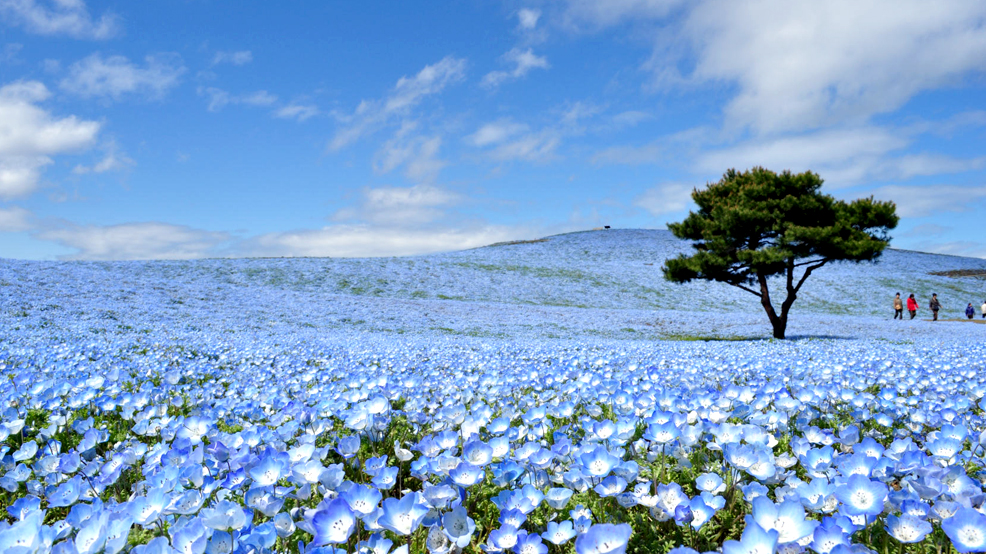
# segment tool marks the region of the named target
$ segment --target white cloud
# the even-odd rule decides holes
[[[899,236],[904,237],[916,237],[941,236],[953,229],[950,227],[930,223],[926,223],[917,226],[904,233],[900,233]]]
[[[597,164],[616,164],[629,165],[652,164],[661,161],[667,149],[661,143],[651,143],[640,146],[619,146],[609,147],[598,152],[591,158],[592,163]]]
[[[727,128],[750,128],[762,133],[804,130],[837,124],[863,124],[873,115],[897,110],[919,92],[957,84],[966,76],[986,69],[986,35],[983,31],[986,4],[977,0],[956,0],[929,4],[921,0],[898,0],[803,2],[772,0],[744,2],[713,0],[697,4],[679,30],[695,56],[693,72],[685,78],[698,82],[716,81],[736,84],[738,92],[725,108]],[[660,74],[668,74],[681,59],[660,45],[655,53],[653,68]]]
[[[485,155],[491,159],[498,161],[524,160],[529,161],[547,161],[555,157],[555,151],[560,143],[563,135],[562,129],[547,127],[538,131],[533,131],[526,125],[514,122],[508,119],[502,119],[497,121],[482,125],[476,132],[468,136],[466,140],[475,146],[486,148]]]
[[[86,174],[93,173],[98,174],[110,171],[117,171],[133,166],[137,163],[120,149],[115,141],[110,141],[103,147],[104,155],[102,159],[92,166],[78,165],[73,169],[73,173],[78,174]]]
[[[894,154],[910,146],[914,139],[906,131],[872,126],[829,129],[801,134],[751,140],[718,150],[706,150],[697,156],[696,167],[707,173],[718,174],[729,168],[744,170],[756,166],[763,166],[777,171],[788,170],[795,172],[810,170],[820,174],[830,187],[845,187],[869,181],[882,181],[968,171],[986,166],[986,157],[964,159],[934,154]]]
[[[229,63],[236,66],[241,66],[250,63],[253,59],[252,52],[248,50],[242,51],[220,51],[216,53],[211,64],[215,65],[223,63]]]
[[[518,22],[518,27],[523,30],[529,31],[535,28],[541,15],[541,11],[537,9],[523,8],[517,12]]]
[[[653,116],[647,112],[636,110],[627,110],[614,115],[611,119],[613,127],[620,128],[633,127],[642,122],[653,118]]]
[[[380,227],[358,224],[341,224],[319,229],[267,234],[252,239],[240,246],[244,255],[259,256],[320,256],[343,257],[371,257],[413,255],[468,249],[505,241],[533,237],[528,229],[501,226],[485,225],[468,228],[438,228],[420,229],[400,227]]]
[[[510,137],[529,130],[527,126],[507,119],[501,119],[501,120],[483,125],[474,133],[468,137],[469,141],[476,146],[482,147],[503,142]]]
[[[220,110],[230,103],[231,99],[231,95],[227,91],[214,87],[199,87],[197,91],[200,96],[206,96],[208,99],[207,110],[214,112]]]
[[[379,100],[363,100],[353,114],[340,117],[346,126],[339,130],[327,146],[330,151],[336,151],[352,143],[397,118],[405,115],[426,97],[440,92],[446,87],[463,79],[465,74],[466,60],[449,56],[434,64],[426,66],[412,77],[401,77],[389,95]]]
[[[59,228],[51,228],[37,233],[38,238],[55,242],[67,247],[75,249],[76,253],[63,257],[67,259],[108,260],[176,259],[191,259],[215,255],[216,249],[230,238],[226,233],[210,232],[185,226],[156,222],[143,222],[104,226],[89,225],[83,226],[69,224]]]
[[[677,182],[665,182],[647,190],[634,200],[634,205],[644,209],[654,216],[685,211],[691,203],[691,195],[696,185]]]
[[[511,64],[515,67],[508,71],[493,71],[485,75],[481,81],[481,85],[488,88],[495,88],[505,81],[518,79],[523,77],[533,69],[537,68],[546,69],[550,67],[546,58],[542,56],[538,56],[534,54],[532,49],[521,50],[518,48],[513,48],[501,57],[501,61],[506,64]]]
[[[307,104],[291,103],[275,110],[274,115],[279,118],[288,119],[295,119],[302,122],[322,113],[315,105]]]
[[[269,106],[277,102],[278,98],[277,96],[272,94],[265,90],[261,90],[253,93],[247,94],[240,97],[239,101],[245,104],[255,106]]]
[[[983,208],[979,204],[986,200],[986,186],[928,185],[929,186],[915,185],[906,186],[900,185],[886,185],[870,191],[876,199],[895,201],[897,207],[897,214],[902,217],[921,217],[939,214],[943,212],[964,212]]]
[[[12,24],[22,26],[30,32],[42,35],[63,35],[75,38],[92,39],[106,39],[115,36],[119,30],[119,19],[111,13],[105,13],[96,20],[91,17],[83,0],[0,0],[0,12],[5,20]]]
[[[777,171],[786,170],[797,172],[808,170],[819,172],[826,181],[856,181],[868,175],[886,153],[905,148],[911,140],[899,133],[876,127],[861,127],[857,128],[828,130],[800,135],[749,141],[724,149],[707,151],[698,156],[697,167],[703,171],[719,174],[729,168],[745,170],[755,166],[763,166]],[[837,169],[845,177],[833,179],[830,174]]]
[[[913,248],[920,251],[957,256],[969,257],[986,258],[986,244],[969,241],[936,242],[926,241],[915,244],[917,245]]]
[[[452,206],[460,200],[459,196],[436,186],[420,184],[410,187],[395,187],[367,188],[362,191],[362,201],[358,206],[337,211],[331,218],[336,221],[354,223],[370,223],[375,225],[394,226],[420,225],[431,223],[445,216],[444,208]]]
[[[96,53],[75,63],[70,67],[68,76],[61,81],[59,85],[63,90],[84,97],[106,97],[118,99],[127,94],[144,94],[151,98],[160,98],[170,89],[177,85],[180,77],[186,70],[178,54],[159,54],[145,57],[145,67],[140,67],[123,56],[111,56],[106,58]]]
[[[198,87],[197,92],[200,96],[204,96],[208,99],[207,110],[214,112],[219,111],[228,105],[233,104],[240,104],[254,106],[264,107],[272,105],[277,102],[278,97],[264,90],[238,95],[233,95],[226,91],[215,87]]]
[[[73,116],[58,118],[37,105],[50,97],[50,92],[42,83],[34,81],[20,81],[0,87],[0,198],[12,198],[27,195],[37,187],[42,168],[52,163],[51,156],[85,150],[93,145],[100,129],[99,122],[81,120]]]
[[[30,221],[31,213],[24,209],[17,206],[11,206],[6,208],[0,207],[0,232],[15,232],[26,231],[32,228]]]
[[[490,158],[500,161],[522,160],[531,161],[547,161],[554,158],[556,150],[561,141],[561,137],[559,133],[551,129],[546,129],[536,133],[529,133],[501,143],[487,153]]]
[[[677,7],[685,3],[684,0],[568,0],[561,17],[562,23],[566,26],[593,31],[619,24],[628,21],[659,18],[665,17]]]
[[[385,174],[401,166],[405,167],[404,175],[412,181],[430,183],[435,181],[440,170],[448,164],[444,161],[437,158],[441,144],[441,138],[437,136],[431,137],[416,135],[417,123],[408,121],[403,123],[401,127],[392,138],[388,140],[376,154],[374,161],[374,171],[379,174]]]

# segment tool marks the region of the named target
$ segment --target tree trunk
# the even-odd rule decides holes
[[[772,304],[769,293],[766,276],[758,275],[758,281],[760,285],[760,293],[761,303],[770,321],[773,328],[773,337],[779,339],[784,339],[787,321],[787,309],[782,309],[782,314],[778,316]],[[789,308],[787,301],[783,304]]]

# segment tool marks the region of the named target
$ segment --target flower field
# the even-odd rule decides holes
[[[932,276],[931,271],[986,270],[986,261],[891,250],[874,266],[835,266],[812,276],[792,315],[789,341],[773,341],[755,299],[712,284],[671,286],[659,278],[662,260],[688,246],[652,230],[576,234],[442,255],[387,259],[209,260],[182,262],[60,263],[0,261],[0,553],[436,552],[597,553],[635,552],[814,553],[822,554],[984,552],[986,542],[986,325],[960,321],[891,321],[893,292],[940,295],[948,319],[985,296],[982,278]]]

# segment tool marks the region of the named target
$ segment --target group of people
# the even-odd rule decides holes
[[[904,303],[901,298],[899,291],[894,298],[894,310],[895,308],[894,320],[898,319],[903,320],[903,315]],[[915,316],[919,307],[917,302],[913,293],[911,293],[906,300],[906,306],[912,320]],[[933,315],[933,321],[937,321],[941,305],[936,293],[933,293],[929,305]],[[970,301],[965,310],[965,314],[970,321],[975,315],[975,309]],[[981,307],[982,318],[986,319],[986,301],[985,299]]]

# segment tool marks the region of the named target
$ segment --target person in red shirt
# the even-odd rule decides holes
[[[907,308],[910,314],[910,320],[915,318],[918,307],[918,303],[917,303],[913,293],[908,296],[907,302]]]

